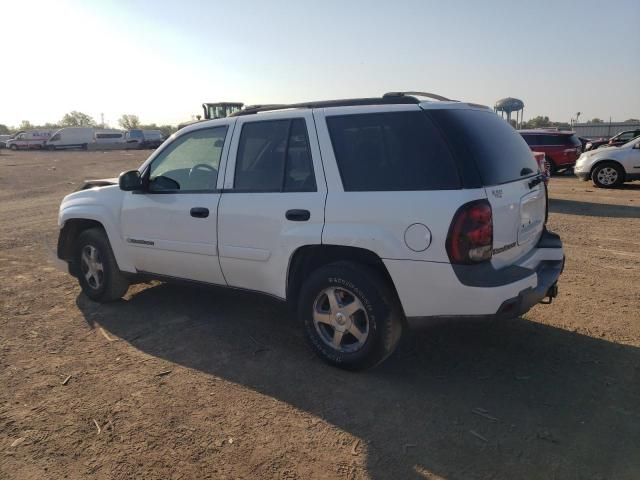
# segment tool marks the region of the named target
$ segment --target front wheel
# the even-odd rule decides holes
[[[313,273],[303,285],[300,297],[298,313],[304,324],[306,336],[312,347],[321,359],[335,366],[350,370],[359,370],[372,367],[380,363],[393,353],[401,337],[403,327],[402,316],[396,296],[384,278],[375,270],[367,266],[350,262],[338,262],[321,267]]]
[[[17,151],[18,149],[17,145],[13,144],[9,146],[10,150]]]
[[[86,296],[95,301],[103,303],[117,300],[125,294],[129,286],[127,279],[123,276],[118,267],[107,237],[104,231],[98,228],[92,228],[81,233],[76,243],[75,256],[74,260],[78,278],[81,287]]]
[[[592,180],[595,186],[601,188],[612,188],[620,186],[624,181],[624,172],[618,164],[611,162],[606,162],[597,166],[592,173]]]

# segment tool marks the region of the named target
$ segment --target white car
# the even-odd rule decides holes
[[[640,136],[618,147],[606,147],[584,152],[577,161],[573,172],[582,180],[586,181],[591,179],[595,186],[603,188],[612,188],[620,186],[625,182],[640,180]]]
[[[118,183],[99,180],[64,198],[60,208],[58,254],[89,298],[102,302],[120,299],[130,284],[140,278],[182,279],[261,292],[294,305],[313,348],[325,361],[348,369],[372,367],[393,352],[405,327],[439,320],[512,318],[557,293],[557,282],[565,261],[560,237],[546,230],[545,183],[532,153],[518,132],[486,107],[451,101],[422,101],[413,94],[393,93],[384,97],[248,108],[230,117],[197,123],[175,133],[137,170],[121,173]]]

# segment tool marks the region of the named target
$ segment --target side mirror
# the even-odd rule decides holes
[[[137,191],[142,190],[142,181],[140,173],[138,170],[132,170],[130,171],[122,172],[119,177],[119,188],[124,191]]]

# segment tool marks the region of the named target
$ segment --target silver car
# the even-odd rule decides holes
[[[578,178],[585,181],[591,179],[596,187],[605,188],[611,188],[618,187],[625,182],[636,180],[640,180],[640,138],[636,138],[619,147],[612,147],[602,148],[582,153],[575,166],[574,171]]]

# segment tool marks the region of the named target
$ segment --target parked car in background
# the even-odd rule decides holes
[[[95,128],[91,127],[66,127],[58,130],[49,138],[44,146],[47,150],[68,149],[78,148],[83,149],[87,149],[89,144],[95,141],[94,132],[95,134]]]
[[[589,138],[583,137],[578,137],[581,143],[583,153],[586,149],[586,145],[591,141]]]
[[[585,151],[589,151],[603,147],[612,146],[619,146],[625,144],[636,137],[640,136],[640,130],[635,130],[623,131],[614,136],[609,139],[604,138],[591,140],[585,145]]]
[[[596,187],[605,188],[611,188],[618,187],[625,182],[640,180],[640,137],[638,137],[619,147],[610,147],[600,148],[583,153],[577,161],[574,172],[580,179],[586,181],[591,179]]]
[[[28,130],[17,134],[12,138],[5,142],[6,147],[13,150],[26,149],[42,149],[45,143],[51,136],[53,132],[52,130]]]
[[[438,98],[441,102],[423,102],[412,94],[390,93],[382,97],[251,108],[229,117],[196,123],[180,130],[137,169],[122,173],[118,182],[94,183],[64,198],[59,211],[58,255],[89,298],[103,303],[123,297],[131,282],[144,278],[177,278],[266,293],[289,303],[296,311],[311,346],[322,359],[341,368],[360,369],[376,365],[392,354],[406,326],[441,320],[514,318],[544,299],[555,297],[564,262],[562,241],[546,228],[546,198],[542,175],[530,149],[513,128],[487,107]]]
[[[560,171],[566,170],[573,167],[577,159],[582,152],[582,143],[574,132],[568,131],[561,131],[538,129],[531,130],[520,130],[519,132],[532,150],[545,153],[546,160],[549,165],[550,174],[552,175]]]
[[[139,149],[149,148],[154,149],[161,145],[164,140],[161,130],[151,130],[133,129],[127,131],[126,134],[125,140],[129,147],[130,148],[141,148]]]
[[[0,148],[5,148],[6,146],[6,142],[12,138],[12,135],[8,134],[4,134],[6,135],[0,135]]]

